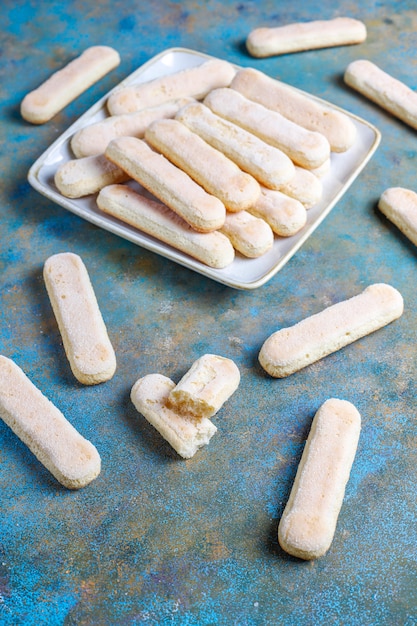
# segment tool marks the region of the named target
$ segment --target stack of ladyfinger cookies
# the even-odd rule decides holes
[[[306,225],[308,209],[320,201],[323,191],[321,177],[331,168],[331,153],[347,151],[355,142],[356,128],[349,116],[332,109],[255,69],[239,69],[227,61],[210,58],[198,65],[142,83],[118,88],[107,99],[107,117],[102,121],[86,125],[71,137],[70,146],[74,157],[60,166],[55,175],[55,184],[61,194],[72,199],[94,194],[100,210],[214,268],[221,269],[231,264],[237,253],[247,259],[261,257],[272,248],[276,237],[292,237]]]

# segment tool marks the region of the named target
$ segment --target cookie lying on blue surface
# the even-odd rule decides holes
[[[61,484],[70,489],[76,489],[86,486],[99,475],[101,468],[101,460],[96,448],[75,429],[59,410],[29,379],[21,369],[10,359],[0,355],[0,417],[27,446],[38,459],[55,477]]]

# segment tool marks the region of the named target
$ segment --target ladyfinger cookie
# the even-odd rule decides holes
[[[57,170],[54,177],[54,181],[56,186],[62,195],[69,198],[79,198],[96,193],[106,185],[127,181],[129,177],[125,172],[107,159],[103,154],[86,157],[73,159],[62,164]]]
[[[219,231],[200,233],[196,231],[170,209],[164,205],[139,194],[126,185],[116,185],[104,187],[97,196],[97,205],[102,211],[115,217],[187,254],[212,268],[221,269],[231,264],[235,256],[234,249],[228,238]]]
[[[227,236],[234,248],[244,256],[248,258],[257,258],[263,255],[272,248],[274,241],[274,235],[272,230],[268,223],[263,219],[255,216],[247,211],[242,211],[235,213],[227,212],[225,223],[220,232]]]
[[[230,159],[220,151],[216,149],[178,120],[169,119],[155,121],[146,129],[145,138],[148,144],[162,154],[178,167],[184,171],[210,194],[220,199],[228,211],[241,211],[246,209],[254,203],[260,194],[260,187],[258,182],[250,175],[243,171]]]
[[[192,102],[193,98],[180,98],[154,107],[150,107],[137,112],[123,115],[115,115],[107,118],[102,121],[94,123],[82,128],[74,134],[70,143],[72,151],[77,158],[96,155],[103,153],[112,139],[122,136],[131,136],[139,138],[143,138],[148,125],[158,119],[174,117],[180,108],[186,104]]]
[[[250,174],[263,185],[275,189],[292,180],[295,173],[294,165],[289,157],[277,148],[268,144],[255,135],[219,116],[212,112],[206,105],[199,103],[184,106],[175,117],[212,146],[223,153],[244,171]]]
[[[149,374],[137,380],[131,391],[131,400],[135,407],[172,447],[182,457],[186,459],[192,458],[199,449],[208,443],[217,430],[216,426],[208,419],[195,420],[186,415],[179,414],[167,405],[169,394],[175,386],[175,382],[160,374]]]
[[[96,448],[76,430],[53,403],[33,384],[20,367],[7,357],[0,356],[0,416],[11,429],[28,447],[37,458],[61,484],[70,489],[83,488],[99,475],[101,468],[101,460]]]
[[[88,385],[97,384],[111,379],[116,369],[116,360],[114,351],[107,332],[87,270],[81,258],[75,254],[67,252],[55,254],[45,261],[43,273],[45,284],[61,335],[65,351],[73,373],[79,382]]]
[[[320,179],[322,178],[330,171],[331,167],[331,157],[328,158],[321,166],[314,168],[309,169],[310,172]]]
[[[108,109],[111,115],[118,115],[135,111],[160,104],[167,101],[185,97],[191,97],[197,99],[201,99],[210,91],[215,88],[228,86],[237,71],[232,64],[226,61],[218,59],[209,59],[200,65],[159,77],[147,82],[132,86],[118,89],[110,95],[107,104]]]
[[[88,88],[120,64],[120,57],[117,51],[107,46],[94,46],[85,50],[81,55],[53,74],[39,87],[25,96],[21,104],[21,115],[25,120],[34,124],[42,124],[50,120],[60,111]]]
[[[369,286],[361,293],[349,299],[335,304],[299,322],[292,327],[280,329],[267,338],[259,352],[259,361],[264,370],[274,377],[279,378],[288,376],[357,340],[383,327],[401,316],[403,312],[403,298],[395,288],[383,283],[378,283]]]
[[[294,23],[276,27],[257,28],[251,31],[247,37],[246,44],[248,51],[252,56],[260,58],[308,50],[347,45],[359,44],[366,40],[367,32],[365,24],[357,19],[346,17],[339,17],[333,19]]]
[[[393,187],[385,190],[380,197],[378,204],[379,209],[413,244],[417,246],[417,193],[409,189],[398,187]]]
[[[361,426],[361,417],[355,406],[348,401],[332,398],[322,404],[315,415],[298,468],[290,496],[280,521],[278,529],[278,540],[283,550],[296,557],[307,560],[315,559],[324,555],[330,547],[333,540],[349,477],[357,449]]]
[[[399,119],[415,129],[417,129],[417,93],[402,82],[393,77],[368,60],[356,60],[348,65],[344,75],[344,79],[345,83]]]
[[[292,87],[270,77],[258,70],[251,68],[239,69],[230,86],[251,100],[263,104],[266,108],[279,112],[285,117],[309,130],[319,132],[326,137],[330,145],[331,150],[335,152],[343,152],[347,150],[354,144],[356,137],[356,127],[346,114],[340,111],[330,109],[320,102],[309,97]]]
[[[105,156],[116,165],[121,168],[157,198],[179,215],[198,232],[209,232],[222,227],[225,220],[226,210],[224,205],[219,199],[208,193],[187,174],[162,155],[154,151],[145,141],[131,137],[121,137],[111,141],[105,152]]]
[[[264,141],[283,151],[295,163],[303,167],[310,169],[321,166],[330,156],[330,145],[324,135],[315,131],[311,131],[293,122],[282,115],[277,111],[273,111],[258,103],[250,100],[236,90],[228,88],[220,88],[209,93],[204,100],[204,104],[210,108],[214,113],[241,127],[257,136]]]
[[[269,224],[274,233],[282,237],[289,237],[297,233],[305,226],[307,219],[307,212],[305,206],[298,200],[276,190],[272,190],[261,186],[261,194],[257,201],[248,211],[253,215],[262,219]]]
[[[198,419],[203,419],[211,417],[216,414],[226,401],[238,388],[240,381],[240,372],[234,361],[228,358],[212,354],[205,354],[194,362],[191,367],[178,383],[171,390],[168,397],[168,405],[179,413],[185,415],[191,415]]]
[[[323,193],[323,185],[321,180],[312,171],[295,165],[295,176],[287,183],[280,186],[280,191],[285,194],[299,201],[308,209],[314,206],[321,200]]]

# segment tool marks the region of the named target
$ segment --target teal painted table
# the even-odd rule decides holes
[[[375,208],[386,186],[416,187],[416,133],[345,86],[341,78],[349,61],[366,57],[416,89],[417,10],[414,0],[363,3],[322,0],[320,12],[314,2],[154,2],[114,1],[5,2],[1,3],[1,76],[0,231],[1,302],[0,353],[12,358],[102,454],[102,474],[85,489],[71,493],[60,486],[4,424],[0,424],[0,486],[2,519],[0,541],[0,623],[5,625],[210,624],[259,625],[411,625],[417,623],[416,478],[417,455],[416,404],[416,249]],[[38,194],[27,182],[28,168],[59,135],[109,89],[153,56],[172,46],[182,46],[262,70],[359,115],[381,130],[382,141],[374,157],[322,224],[284,268],[267,284],[251,292],[226,287],[94,226]],[[363,415],[360,443],[332,547],[320,561],[302,562],[285,555],[277,544],[277,530],[314,412],[330,396],[351,400]],[[206,351],[231,357],[241,369],[241,385],[216,418],[219,433],[191,461],[180,459],[135,410],[128,396],[136,378],[157,371],[177,380]],[[256,363],[260,346],[271,332],[359,292],[369,284],[378,281],[392,283],[404,296],[405,310],[401,320],[284,380],[270,380]],[[48,255],[69,250],[81,255],[88,269],[118,358],[118,370],[112,381],[90,389],[76,383],[69,369],[42,279],[42,266]],[[44,126],[32,127],[20,118],[19,106],[23,96],[89,45],[106,43],[121,52],[122,64]],[[259,25],[330,17],[347,14],[364,20],[368,28],[368,40],[360,46],[307,52],[262,60],[250,59],[243,44],[249,31]]]

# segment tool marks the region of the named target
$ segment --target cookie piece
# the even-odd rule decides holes
[[[172,447],[182,458],[191,459],[199,449],[208,444],[211,438],[217,431],[216,426],[206,418],[195,420],[189,416],[179,414],[167,405],[168,396],[175,386],[174,382],[161,374],[149,374],[137,380],[131,391],[131,400],[135,407]]]
[[[180,414],[191,415],[198,419],[211,417],[217,413],[224,403],[238,388],[240,381],[240,372],[233,360],[221,356],[210,354],[205,354],[194,362],[191,367],[174,388],[170,391],[168,401],[170,407]]]

